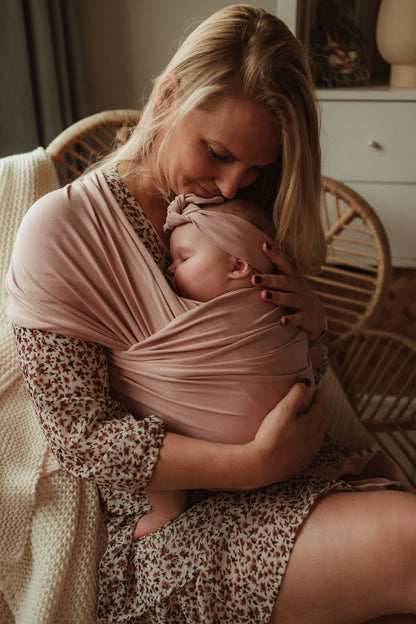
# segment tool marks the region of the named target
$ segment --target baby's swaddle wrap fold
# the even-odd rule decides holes
[[[113,196],[101,172],[94,172],[84,179],[47,195],[31,208],[22,223],[16,242],[7,281],[9,293],[8,316],[17,325],[40,329],[99,343],[105,346],[109,364],[111,391],[139,417],[152,413],[164,418],[170,430],[200,438],[238,443],[252,439],[263,417],[279,400],[296,380],[313,376],[308,358],[307,337],[303,331],[282,327],[278,322],[284,310],[260,299],[258,288],[243,288],[204,303],[184,299],[175,294]]]

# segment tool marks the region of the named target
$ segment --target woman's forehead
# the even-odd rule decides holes
[[[280,150],[280,143],[275,121],[272,115],[264,105],[252,99],[232,97],[224,97],[207,110],[197,111],[200,131],[210,139],[216,141],[237,160],[246,160],[247,157],[256,159],[256,166],[265,166],[277,160]]]

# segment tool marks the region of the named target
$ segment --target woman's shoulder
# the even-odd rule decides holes
[[[23,220],[24,224],[28,222],[33,223],[40,221],[50,222],[55,217],[69,212],[74,209],[74,205],[80,198],[85,190],[85,183],[90,185],[92,181],[85,181],[76,180],[63,187],[50,191],[41,197],[30,207]]]
[[[82,204],[86,205],[85,190],[85,184],[77,181],[64,187],[52,191],[41,197],[29,208],[20,225],[14,243],[12,261],[41,272],[44,269],[49,271],[48,266],[52,261],[57,262],[64,254],[64,250],[69,248],[72,243],[87,237],[91,220],[87,210],[82,210]]]
[[[43,239],[46,234],[59,234],[59,232],[72,227],[78,229],[76,224],[89,219],[88,214],[93,215],[99,210],[106,209],[112,201],[116,204],[111,192],[106,185],[105,179],[100,172],[93,172],[86,177],[70,183],[63,187],[53,190],[39,198],[29,209],[22,221],[19,232],[20,236],[27,231],[32,237],[38,233]]]
[[[20,241],[30,237],[32,240],[37,239],[42,239],[54,228],[57,221],[63,222],[63,215],[69,207],[68,200],[65,188],[59,188],[48,193],[39,198],[29,209],[25,215],[20,225],[16,239],[15,246],[19,244]]]

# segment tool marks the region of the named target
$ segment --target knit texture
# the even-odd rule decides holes
[[[0,159],[0,239],[3,245],[0,261],[0,409],[2,428],[0,439],[0,589],[0,621],[4,624],[93,624],[96,620],[97,570],[99,558],[104,548],[105,532],[100,512],[97,490],[94,484],[73,478],[62,471],[49,451],[20,372],[12,328],[6,316],[7,295],[4,284],[18,227],[27,210],[39,197],[60,186],[51,157],[41,146],[34,151]]]
[[[0,395],[6,390],[20,374],[12,332],[6,317],[6,305],[7,295],[4,288],[4,283],[10,260],[15,237],[21,221],[28,208],[40,197],[59,186],[58,179],[52,161],[43,148],[38,148],[32,152],[21,154],[0,159],[0,227],[2,251],[0,258],[0,276],[1,280],[0,301],[0,360],[1,364],[0,373]]]

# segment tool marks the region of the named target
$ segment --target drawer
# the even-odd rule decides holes
[[[321,100],[322,122],[321,141],[323,157],[323,173],[337,179],[372,182],[416,183],[416,102],[348,101],[327,101]],[[375,148],[370,145],[371,141],[375,142]]]
[[[391,249],[393,267],[411,267],[416,268],[416,185],[406,184],[384,184],[358,183],[347,181],[348,185],[359,193],[374,209],[381,220],[386,231]]]

